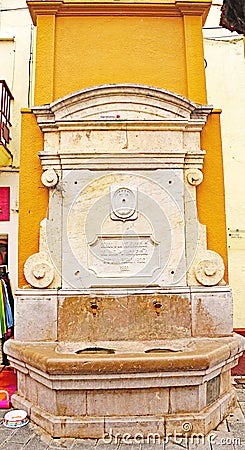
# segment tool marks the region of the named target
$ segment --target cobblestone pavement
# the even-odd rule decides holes
[[[239,403],[238,407],[214,430],[205,438],[201,436],[198,438],[192,436],[188,439],[184,437],[177,436],[160,443],[156,441],[143,442],[135,440],[131,441],[106,442],[101,439],[63,439],[52,438],[39,427],[31,422],[23,427],[15,429],[8,429],[3,424],[3,420],[5,413],[9,410],[0,410],[0,450],[45,450],[50,449],[91,450],[186,450],[245,450],[245,385],[238,378],[238,383],[234,383],[238,393]]]

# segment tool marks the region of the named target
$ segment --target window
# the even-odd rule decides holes
[[[4,146],[6,148],[9,143],[10,139],[10,125],[11,127],[10,118],[10,102],[13,98],[13,97],[5,81],[4,80],[0,80],[0,144]]]

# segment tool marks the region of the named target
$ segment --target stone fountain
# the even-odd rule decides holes
[[[18,390],[12,399],[13,405],[26,410],[32,420],[55,437],[102,437],[109,434],[141,434],[158,433],[162,436],[173,433],[207,433],[219,424],[235,405],[236,399],[231,383],[230,372],[244,348],[242,338],[233,334],[231,289],[224,281],[224,264],[220,255],[207,248],[206,229],[198,220],[196,189],[203,179],[202,170],[205,152],[200,145],[200,134],[213,108],[196,104],[172,92],[141,85],[106,85],[80,91],[49,104],[32,108],[44,137],[44,147],[39,155],[43,169],[42,182],[49,191],[49,208],[47,216],[41,223],[39,252],[29,257],[24,268],[28,288],[16,292],[16,338],[7,342],[5,350],[18,375]]]

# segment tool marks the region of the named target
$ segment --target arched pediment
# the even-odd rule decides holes
[[[57,100],[50,104],[38,107],[34,107],[33,111],[36,115],[39,124],[49,124],[57,122],[78,121],[116,121],[114,120],[133,121],[177,120],[193,121],[198,120],[205,123],[208,115],[213,107],[197,104],[184,97],[172,92],[159,88],[141,85],[129,84],[113,84],[93,87],[78,91]]]

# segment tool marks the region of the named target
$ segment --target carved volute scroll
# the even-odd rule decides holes
[[[201,284],[205,286],[212,286],[216,285],[222,281],[224,274],[224,269],[225,271],[223,260],[219,254],[211,250],[207,250],[205,254],[195,266],[194,270],[197,281]]]
[[[24,268],[24,274],[27,281],[30,285],[36,288],[45,288],[49,286],[52,282],[54,278],[55,272],[54,274],[54,269],[49,260],[47,252],[40,252],[34,254],[29,257],[25,263]]]
[[[60,275],[57,271],[54,264],[50,257],[47,241],[46,231],[47,224],[47,220],[45,217],[40,223],[39,248],[39,252],[32,255],[27,259],[24,265],[24,274],[27,281],[32,287],[39,288],[53,288],[61,285],[61,281]]]
[[[58,173],[57,175],[56,171],[52,168],[49,169],[44,171],[41,178],[43,185],[47,187],[54,187],[58,182],[59,178],[58,177]]]
[[[186,176],[188,183],[194,186],[198,186],[203,180],[203,175],[202,171],[196,168],[191,168],[186,171]]]

